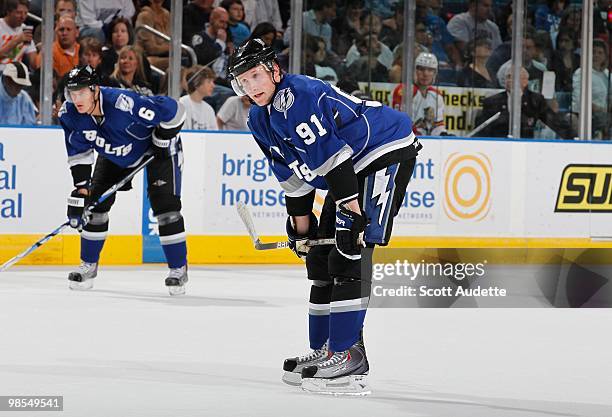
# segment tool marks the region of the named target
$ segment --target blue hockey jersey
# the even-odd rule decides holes
[[[100,125],[93,116],[79,113],[74,105],[66,100],[59,113],[59,120],[65,132],[65,142],[70,166],[82,164],[94,164],[94,149],[101,155],[121,167],[129,167],[138,163],[146,151],[150,148],[152,133],[156,126],[167,127],[178,126],[185,114],[174,99],[164,96],[156,96],[146,97],[138,95],[135,91],[114,88],[100,87],[100,103],[103,115]]]
[[[315,189],[328,189],[323,176],[349,158],[353,160],[354,168],[357,173],[385,154],[406,147],[414,147],[415,156],[421,146],[412,132],[412,122],[408,116],[374,101],[364,101],[348,94],[325,82],[307,76],[286,74],[280,83],[271,104],[265,107],[252,106],[249,113],[248,125],[258,144],[270,162],[272,170],[287,195],[294,198],[304,195]]]

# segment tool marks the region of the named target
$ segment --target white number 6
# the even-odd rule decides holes
[[[153,110],[145,108],[146,107],[141,107],[139,110],[138,115],[143,118],[150,121],[155,117],[155,113]]]

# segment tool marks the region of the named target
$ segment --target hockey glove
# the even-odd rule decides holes
[[[311,248],[307,245],[307,241],[316,237],[318,226],[317,217],[312,213],[309,214],[309,229],[307,235],[299,235],[295,230],[291,216],[287,217],[286,228],[290,248],[299,258],[304,260],[310,249]]]
[[[85,212],[85,209],[87,205],[88,196],[84,194],[80,193],[78,189],[74,189],[68,198],[67,203],[67,216],[69,220],[69,225],[73,228],[77,229],[79,232],[82,231],[83,226],[87,224],[88,220],[88,217]]]
[[[339,253],[345,257],[352,260],[361,260],[361,249],[363,246],[363,233],[365,230],[366,224],[364,216],[352,211],[341,204],[337,207],[336,216],[336,247]]]
[[[154,130],[152,137],[152,149],[154,153],[156,159],[164,159],[168,158],[172,156],[172,147],[173,149],[172,143],[174,138],[164,139],[157,135],[157,130]]]

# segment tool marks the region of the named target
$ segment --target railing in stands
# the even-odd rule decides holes
[[[148,25],[142,25],[135,28],[136,33],[140,32],[141,30],[145,30],[162,39],[170,43],[172,39],[167,35],[159,31]],[[190,67],[197,64],[197,57],[194,50],[189,46],[181,43],[181,49],[189,55],[191,59],[191,63]],[[161,70],[164,75],[166,73],[158,68],[153,71],[157,72]]]

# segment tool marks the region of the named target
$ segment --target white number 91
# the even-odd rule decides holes
[[[307,122],[303,122],[296,126],[296,133],[303,139],[306,145],[310,145],[316,141],[317,136],[311,128]],[[316,127],[318,131],[318,136],[323,136],[327,134],[327,130],[323,127],[321,123],[315,114],[311,114],[310,120]]]

